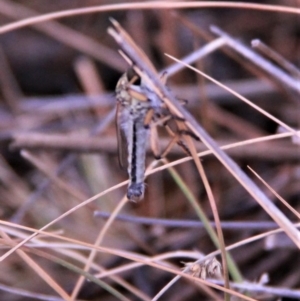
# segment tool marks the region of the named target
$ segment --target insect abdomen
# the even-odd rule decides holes
[[[128,189],[127,195],[128,199],[134,201],[138,201],[143,198],[145,189],[144,178],[145,166],[146,150],[148,135],[149,130],[144,126],[144,116],[140,116],[132,121],[132,139],[128,145],[128,153],[130,154],[128,160],[128,172],[130,179],[130,183]]]

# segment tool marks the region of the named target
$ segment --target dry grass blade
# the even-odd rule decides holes
[[[262,179],[262,177],[257,174],[252,168],[248,166],[248,167],[259,180],[279,199],[294,215],[299,219],[300,219],[300,213],[296,211],[293,207],[278,194],[267,182]]]
[[[0,257],[0,262],[2,261],[17,250],[18,249],[33,238],[40,234],[44,230],[48,228],[60,220],[82,207],[83,207],[99,198],[107,193],[125,185],[129,182],[127,181],[124,182],[119,184],[106,190],[106,191],[100,193],[84,201],[78,205],[69,210],[41,228],[16,245]]]
[[[134,261],[161,269],[168,272],[178,274],[183,277],[209,286],[223,291],[227,293],[230,293],[243,299],[253,301],[254,299],[244,296],[243,295],[211,283],[198,278],[195,278],[172,268],[167,267],[165,264],[162,264],[154,263],[159,260],[156,258],[150,259],[150,260],[144,257],[137,255],[137,256],[129,253],[129,252],[120,251],[102,247],[98,247],[94,245],[88,245],[92,248],[94,248],[102,252],[106,252],[120,256],[128,259]],[[76,241],[68,238],[62,238],[65,240],[76,242]],[[56,237],[60,237],[57,235],[51,234],[51,236]],[[84,244],[81,242],[77,241],[79,244]],[[67,300],[72,300],[69,298],[64,298]],[[87,245],[89,244],[85,244],[83,245]]]
[[[65,300],[67,300],[71,301],[71,299],[69,295],[64,291],[62,287],[60,287],[58,283],[56,283],[52,277],[47,273],[32,259],[23,251],[21,250],[17,250],[17,254],[43,279],[51,287]],[[5,232],[1,231],[1,236],[10,244],[14,244],[12,240],[10,238]]]
[[[124,197],[116,208],[110,217],[107,221],[105,225],[101,230],[95,242],[94,246],[99,246],[102,242],[106,233],[116,217],[120,211],[128,201],[126,197]],[[81,276],[78,280],[73,290],[71,297],[72,300],[75,300],[84,280],[84,276]],[[93,249],[90,254],[85,264],[84,271],[88,271],[97,254],[97,250]]]
[[[50,20],[74,16],[82,15],[99,12],[126,10],[149,9],[153,10],[153,3],[134,2],[136,3],[130,3],[106,5],[96,6],[84,8],[65,10],[66,11],[52,13],[30,18],[9,24],[0,28],[0,34],[3,33],[27,26],[43,22]],[[295,14],[300,14],[300,9],[293,7],[289,7],[277,5],[269,5],[249,3],[223,2],[216,1],[216,2],[207,1],[199,2],[186,2],[180,1],[176,2],[170,1],[155,1],[155,9],[177,9],[200,8],[225,8],[248,9],[268,11]]]
[[[197,61],[211,53],[225,44],[225,40],[222,38],[218,38],[208,43],[204,46],[185,57],[181,60],[188,64],[191,64]],[[160,73],[160,74],[167,73],[167,76],[171,76],[176,73],[185,68],[182,64],[178,63],[163,69]]]
[[[283,133],[279,134],[276,134],[263,137],[246,140],[234,143],[227,145],[219,146],[223,150],[227,150],[229,149],[247,145],[250,144],[260,143],[260,142],[285,138],[289,137],[293,137],[294,133]],[[175,166],[189,161],[193,159],[189,157],[185,157],[185,158],[174,161],[167,164],[163,166],[158,167],[154,169],[150,172],[148,173],[150,174],[163,170],[169,167]],[[207,150],[197,154],[200,157],[212,154],[213,153],[211,150]],[[300,131],[297,131],[298,135],[300,134]]]
[[[86,54],[120,71],[124,68],[124,64],[118,55],[112,51],[112,50],[89,37],[54,21],[49,21],[48,23],[42,24],[37,24],[36,29],[42,32],[60,42],[80,51],[81,52]],[[36,18],[40,17],[36,12],[19,3],[18,4],[14,2],[10,1],[0,0],[0,7],[1,13],[7,16],[15,19],[28,18]]]
[[[264,209],[284,230],[288,236],[292,239],[295,244],[300,248],[300,233],[283,213],[275,206],[249,177],[237,166],[235,162],[224,153],[216,144],[213,140],[197,122],[190,113],[187,112],[160,82],[156,74],[151,71],[143,61],[143,59],[136,54],[135,47],[133,48],[121,34],[110,27],[109,32],[113,37],[132,62],[136,71],[149,85],[161,99],[163,99],[169,109],[180,118],[184,119],[187,126],[213,153],[248,192]],[[184,63],[182,64],[198,73],[198,70]],[[173,58],[175,61],[180,62],[178,59]]]
[[[300,78],[300,70],[293,64],[286,60],[283,56],[276,52],[261,41],[258,39],[256,39],[251,41],[251,45],[254,49],[258,49],[261,53],[268,57],[269,57],[273,60],[292,75],[297,78]]]
[[[199,254],[195,254],[193,257],[188,254],[184,254],[183,252],[177,252],[174,254],[168,254],[157,256],[149,260],[144,261],[140,260],[141,256],[136,257],[131,254],[127,252],[120,251],[102,247],[98,247],[76,240],[65,237],[62,237],[56,234],[48,233],[40,230],[40,233],[50,237],[54,237],[74,243],[76,245],[80,245],[85,246],[90,248],[94,248],[98,249],[98,251],[102,252],[106,252],[110,253],[136,261],[136,263],[132,264],[131,268],[139,266],[142,264],[149,264],[160,268],[165,270],[170,271],[170,270],[162,266],[157,266],[157,264],[151,264],[151,260],[156,262],[164,259],[184,256],[186,257],[195,258],[199,257]],[[266,233],[255,236],[248,239],[226,247],[227,251],[231,250],[243,244],[251,242],[264,237],[271,234],[277,233],[283,231],[279,228],[278,230],[270,231]],[[22,226],[1,221],[1,223],[7,225],[11,226],[15,228],[25,229],[31,231],[36,231],[35,229],[31,229],[27,227]],[[221,251],[215,251],[199,261],[199,263],[207,258],[218,255]],[[113,271],[101,273],[101,277],[105,277],[113,274]],[[192,277],[185,274],[180,274],[180,275],[188,278]],[[250,298],[245,297],[245,300],[255,300]],[[219,288],[218,286],[212,285],[212,287]],[[240,294],[236,294],[233,292],[234,295],[241,296]],[[195,282],[198,279],[194,279]]]
[[[275,78],[278,81],[283,83],[287,86],[295,91],[299,94],[300,93],[300,89],[298,80],[290,76],[279,68],[256,53],[241,43],[237,41],[229,35],[217,27],[213,25],[211,28],[212,32],[222,37],[227,40],[227,44],[231,47],[237,52],[244,57],[252,62],[260,68],[267,72],[270,76]]]
[[[288,131],[292,132],[293,134],[298,136],[300,135],[297,131],[268,112],[264,110],[235,91],[224,85],[206,74],[186,63],[173,57],[166,54],[169,57],[178,62],[180,62],[185,66],[189,68],[204,77],[208,79],[219,86],[225,90],[226,90],[247,104],[252,107],[256,110],[269,118]]]
[[[205,187],[211,207],[216,225],[222,259],[223,273],[225,284],[226,289],[230,289],[229,282],[228,267],[228,263],[225,248],[224,238],[219,215],[214,196],[203,167],[198,156],[194,145],[191,136],[185,136],[184,138],[188,146],[192,156]],[[225,300],[230,300],[230,296],[227,294],[225,294]]]
[[[79,191],[70,186],[62,180],[60,179],[55,175],[49,172],[48,168],[44,163],[31,153],[28,151],[23,150],[21,153],[22,156],[36,167],[45,174],[46,174],[48,178],[52,180],[56,185],[71,195],[75,198],[79,200],[81,200],[85,198],[85,196]]]
[[[299,254],[299,196],[299,125],[298,86],[299,6],[291,6],[284,0],[269,5],[234,1],[147,1],[120,3],[115,0],[103,5],[88,6],[88,1],[26,1],[0,0],[0,36],[2,43],[0,54],[0,131],[0,224],[1,300],[110,300],[229,300],[265,300],[299,298],[299,269],[295,263]],[[128,125],[139,114],[134,114],[135,104],[145,104],[146,116],[140,116],[139,129],[149,128],[150,139],[138,135],[135,125],[128,131],[127,148],[132,150],[131,163],[138,162],[139,147],[147,141],[145,156],[127,173],[118,167],[116,130],[113,121],[116,103],[120,100],[115,88],[121,72],[125,71],[127,61],[142,78],[123,87],[135,101],[128,103]],[[144,201],[139,203],[127,202],[124,197],[127,176],[134,181],[134,173],[143,163],[138,182],[145,180]],[[258,51],[251,49],[249,41],[262,38],[268,47],[260,45]],[[209,30],[212,23],[223,29],[215,35]],[[175,61],[163,54],[168,53],[182,61]],[[195,65],[199,71],[191,71],[187,65]],[[268,280],[263,280],[263,274],[268,274]],[[249,165],[257,172],[248,171]],[[256,179],[258,173],[263,180]]]
[[[148,59],[140,49],[140,48],[136,46],[132,39],[130,37],[115,20],[111,20],[115,28],[124,41],[128,42],[128,46],[135,50],[138,57],[146,64],[148,68],[151,72],[157,76],[157,74],[153,66]],[[204,171],[198,157],[197,157],[195,148],[189,136],[186,137],[191,153],[192,152],[194,159],[205,184],[206,189],[210,199],[212,203],[212,207],[215,208],[211,190],[206,178]],[[220,222],[216,213],[216,210],[213,210],[218,226],[217,226],[219,238],[221,242],[220,245],[221,245],[223,261],[224,269],[224,277],[226,282],[226,286],[229,290],[228,272],[227,268],[226,257],[224,249],[224,241],[222,237],[222,231],[220,228]],[[116,33],[110,28],[108,32],[116,38]],[[229,297],[226,293],[225,299],[229,301]],[[178,124],[179,129],[181,129],[179,122]],[[216,44],[219,46],[219,43]],[[126,54],[126,49],[125,52]],[[125,58],[126,60],[126,55]]]
[[[185,228],[193,227],[197,228],[204,227],[204,222],[199,221],[195,220],[169,219],[155,218],[151,218],[140,216],[135,216],[120,214],[115,219],[121,222],[128,222],[136,224],[141,224],[149,226],[157,225],[165,227],[181,227]],[[275,228],[277,224],[273,222],[264,221],[256,222],[247,221],[237,222],[228,222],[224,221],[226,222],[221,222],[222,229],[233,229],[237,231],[247,229],[256,229],[254,230],[263,229],[270,229]],[[93,215],[100,218],[107,219],[110,215],[110,213],[102,211],[95,211]],[[211,221],[208,221],[208,224],[215,228],[215,222]]]
[[[17,296],[21,296],[26,298],[30,298],[38,300],[51,301],[64,301],[64,299],[57,297],[49,295],[35,293],[27,290],[19,289],[5,285],[1,284],[0,286],[0,290],[4,292],[8,292],[13,294]]]
[[[169,167],[169,171],[172,176],[174,180],[183,192],[186,197],[187,198],[197,214],[200,220],[202,220],[205,226],[205,228],[211,239],[217,248],[221,249],[224,266],[224,278],[228,278],[227,269],[227,264],[228,264],[233,279],[238,282],[242,282],[242,277],[239,272],[237,268],[230,255],[231,254],[225,254],[225,249],[224,242],[222,243],[222,236],[220,240],[217,235],[212,228],[205,214],[200,205],[180,176],[172,167]],[[169,282],[163,289],[162,288],[152,300],[157,300],[175,283],[180,279],[180,276],[177,276]],[[189,269],[183,269],[184,272],[189,272]],[[212,207],[216,206],[213,203]],[[215,300],[219,298],[214,297]],[[208,181],[205,178],[204,181]],[[166,162],[165,158],[163,161]],[[202,255],[198,257],[203,257]],[[218,217],[215,219],[218,220]],[[202,176],[202,170],[201,173]],[[210,188],[207,189],[210,190]]]
[[[231,283],[232,287],[234,287],[241,290],[246,290],[250,292],[262,293],[266,294],[267,293],[271,294],[280,298],[283,298],[280,300],[284,300],[285,297],[289,299],[290,298],[294,300],[296,300],[300,298],[300,290],[293,290],[286,288],[280,288],[269,286],[253,283],[245,282],[247,283]],[[218,283],[223,283],[221,282],[216,280],[212,280],[213,282]]]
[[[240,183],[244,187],[264,209],[278,224],[279,226],[283,228],[287,235],[291,238],[298,248],[300,248],[300,233],[293,225],[287,217],[273,204],[253,181],[234,163],[232,159],[227,156],[224,152],[222,152],[216,144],[209,136],[205,131],[193,118],[189,113],[185,112],[172,100],[172,105],[176,104],[176,108],[182,115],[185,119],[190,128],[215,155],[231,173]],[[203,73],[189,65],[183,63],[187,67],[196,72],[200,74],[204,74]],[[174,60],[179,62],[180,61],[172,57]]]

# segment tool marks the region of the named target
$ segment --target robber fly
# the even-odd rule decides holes
[[[127,170],[129,178],[129,185],[127,191],[127,198],[132,201],[138,201],[143,198],[145,189],[144,178],[146,151],[150,133],[150,123],[153,119],[155,115],[158,115],[163,102],[157,97],[155,93],[148,89],[141,78],[136,74],[132,67],[119,79],[116,88],[116,98],[118,103],[116,119],[118,135],[119,149],[119,155],[120,163],[124,166],[123,154],[121,153],[123,141],[125,141],[127,145],[126,149],[127,153]]]

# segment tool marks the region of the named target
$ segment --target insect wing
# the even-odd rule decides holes
[[[127,140],[126,139],[125,134],[121,127],[121,113],[122,107],[120,103],[117,104],[116,116],[116,120],[115,118],[116,124],[117,137],[118,149],[118,155],[119,163],[122,169],[126,169],[128,164],[127,144]]]

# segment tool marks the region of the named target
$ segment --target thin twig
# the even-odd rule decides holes
[[[214,51],[223,46],[226,42],[222,37],[214,40],[208,43],[204,46],[198,49],[182,59],[185,63],[190,64],[191,64],[203,58]],[[168,77],[171,76],[176,73],[185,68],[184,67],[183,65],[177,63],[163,69],[160,73],[160,74],[167,73]]]
[[[244,283],[231,283],[231,286],[238,289],[243,290],[260,293],[271,294],[280,297],[295,298],[299,299],[300,297],[300,290],[296,290],[288,288],[277,287],[273,287],[259,284],[255,283],[248,282]],[[211,282],[220,284],[223,282],[218,280],[212,279]]]
[[[216,26],[211,26],[211,31],[217,35],[221,36],[227,40],[227,44],[235,51],[250,61],[259,68],[267,72],[270,77],[275,79],[279,82],[282,83],[290,88],[300,94],[300,88],[299,81],[290,76],[277,67],[269,61],[265,59],[261,56],[248,47],[244,45],[226,33]]]
[[[93,96],[89,96],[80,94],[57,96],[22,97],[20,100],[20,110],[25,113],[32,113],[33,110],[41,114],[68,114],[72,112],[88,110],[94,108],[99,108],[112,107],[115,103],[115,98],[113,93],[104,93],[102,94]],[[238,93],[243,95],[246,97],[264,96],[268,98],[276,93],[276,89],[272,85],[257,79],[243,79],[239,80],[227,80],[222,83]],[[199,101],[196,97],[199,88],[195,85],[172,85],[168,86],[175,95],[184,95],[189,101],[189,106],[199,106]],[[234,103],[238,100],[233,98],[225,91],[211,83],[207,83],[206,88],[207,97],[217,103],[227,104]],[[177,65],[172,64],[171,66],[166,68],[167,69]]]
[[[15,295],[18,295],[26,298],[30,298],[38,300],[51,301],[64,301],[64,299],[62,298],[57,297],[49,295],[37,293],[35,292],[31,292],[27,290],[21,289],[16,288],[15,285],[11,286],[3,285],[5,284],[0,284],[0,290],[5,292],[9,292]]]
[[[275,62],[281,66],[295,77],[299,79],[300,79],[300,70],[293,64],[285,59],[284,57],[264,43],[260,40],[256,39],[251,41],[251,46],[255,49],[259,50],[261,53],[275,61]]]
[[[153,225],[157,225],[165,227],[178,228],[204,228],[204,223],[200,221],[196,220],[182,220],[155,218],[137,216],[121,214],[122,215],[117,215],[115,219],[118,221],[145,225],[149,226]],[[224,229],[228,229],[237,231],[250,230],[255,230],[272,229],[277,227],[277,223],[266,221],[254,221],[256,222],[248,221],[221,221],[221,227]],[[112,213],[100,211],[95,211],[93,216],[97,217],[107,219]],[[214,221],[209,221],[212,227],[216,226]]]
[[[115,155],[117,154],[117,146],[116,139],[112,137],[105,137],[97,138],[84,135],[78,135],[72,134],[68,135],[60,134],[49,134],[35,133],[18,133],[13,136],[13,141],[10,145],[11,150],[19,150],[24,148],[30,150],[44,150],[48,152],[53,151],[66,151],[80,153],[105,153]],[[247,143],[246,141],[254,141],[252,140],[245,140],[245,145],[240,144],[240,148],[233,148],[228,150],[228,154],[236,158],[253,158],[263,160],[268,160],[280,162],[283,160],[290,160],[295,161],[300,159],[300,155],[296,145],[290,145],[287,147],[286,141],[268,142],[264,142],[263,138],[268,136],[262,136],[259,145]],[[235,140],[231,139],[225,139],[221,140],[216,140],[217,144],[221,146],[229,145],[235,143]],[[167,153],[172,156],[182,156],[182,149],[174,147]],[[160,138],[160,144],[163,150],[165,149],[170,141],[166,138]],[[198,152],[206,150],[206,147],[200,142],[196,142],[196,147]],[[151,156],[152,152],[148,145],[147,147],[147,151]]]

